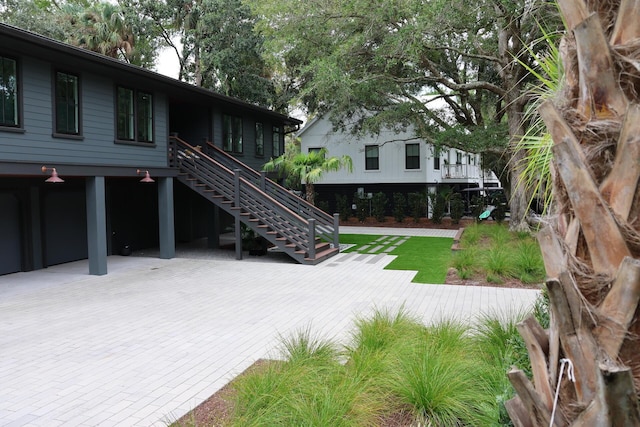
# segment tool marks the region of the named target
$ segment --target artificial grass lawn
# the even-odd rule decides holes
[[[451,247],[453,239],[437,237],[418,237],[390,236],[383,240],[384,235],[370,235],[340,234],[340,240],[341,244],[355,244],[355,246],[348,249],[343,252],[355,252],[371,254],[387,253],[398,257],[384,268],[395,270],[416,270],[417,274],[411,282],[418,283],[444,284],[447,270],[451,263],[452,256]],[[397,244],[395,248],[388,252],[384,250]]]

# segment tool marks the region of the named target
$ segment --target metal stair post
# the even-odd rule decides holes
[[[309,226],[309,244],[308,257],[311,259],[315,259],[316,255],[316,240],[315,219],[310,219],[308,220]]]
[[[266,189],[266,172],[262,171],[260,173],[260,189],[264,192]]]
[[[242,237],[241,233],[240,210],[240,179],[241,173],[240,169],[234,169],[234,204],[236,209],[234,213],[235,223],[235,245],[236,259],[241,261],[242,257]]]
[[[339,214],[334,212],[333,217],[333,247],[335,248],[339,248]]]

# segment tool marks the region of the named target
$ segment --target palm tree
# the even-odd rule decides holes
[[[96,4],[86,9],[81,8],[76,16],[70,16],[75,32],[69,39],[70,43],[101,54],[129,62],[135,44],[133,31],[125,22],[124,16],[118,6],[106,2]],[[75,9],[68,9],[71,14]]]
[[[277,171],[281,177],[285,177],[286,183],[290,186],[297,185],[304,181],[306,192],[306,198],[309,203],[314,204],[315,193],[314,188],[314,184],[319,181],[326,172],[339,170],[345,167],[349,172],[353,172],[352,160],[349,156],[335,157],[326,157],[327,149],[323,148],[305,154],[294,151],[289,151],[279,157],[272,159],[263,166],[263,170],[267,172]]]
[[[514,369],[508,375],[518,395],[506,404],[515,425],[548,426],[640,426],[640,414],[637,391],[640,384],[639,320],[640,284],[640,195],[638,188],[640,173],[640,93],[638,89],[640,50],[640,2],[636,0],[557,0],[568,31],[559,45],[564,77],[559,96],[541,104],[539,111],[553,141],[552,183],[553,203],[549,224],[538,233],[545,262],[551,319],[550,328],[545,331],[531,318],[518,326],[527,346],[532,366],[533,384],[520,370]],[[574,374],[573,382],[563,375],[568,369]]]

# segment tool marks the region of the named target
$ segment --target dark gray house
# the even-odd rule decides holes
[[[75,47],[0,23],[0,274],[32,270],[88,257],[90,274],[107,274],[107,255],[120,254],[126,247],[134,249],[159,247],[162,258],[174,257],[175,243],[208,237],[210,247],[218,244],[220,231],[228,224],[235,228],[236,254],[241,258],[240,229],[241,222],[299,262],[313,264],[335,253],[337,227],[335,219],[307,204],[256,171],[266,160],[283,152],[285,134],[297,130],[301,121]]]

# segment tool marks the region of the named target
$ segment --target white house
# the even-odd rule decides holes
[[[500,187],[499,179],[491,172],[482,170],[480,155],[453,149],[437,149],[423,140],[416,139],[410,129],[399,133],[389,129],[382,131],[376,136],[365,136],[357,137],[347,132],[334,131],[332,124],[327,117],[319,117],[310,121],[298,134],[301,139],[301,152],[305,153],[326,147],[329,156],[350,156],[353,162],[353,173],[344,170],[326,173],[316,185],[317,200],[327,202],[331,210],[335,208],[335,194],[347,195],[351,199],[357,191],[364,194],[384,192],[391,202],[394,193],[432,192],[441,186],[449,186],[455,191],[476,187]]]

